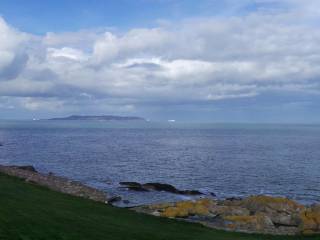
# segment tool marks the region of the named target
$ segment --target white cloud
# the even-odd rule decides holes
[[[78,61],[84,61],[88,59],[88,58],[81,50],[68,47],[64,47],[60,49],[54,48],[48,48],[47,51],[47,56],[50,58],[64,58],[69,60]]]
[[[14,29],[0,17],[0,96],[25,98],[24,104],[19,105],[29,110],[66,108],[73,109],[92,104],[92,108],[109,110],[134,111],[141,105],[189,102],[210,102],[218,100],[254,97],[267,92],[277,91],[286,92],[298,91],[306,95],[320,93],[320,30],[309,20],[316,16],[314,8],[318,5],[317,1],[310,0],[310,4],[301,5],[299,1],[283,0],[286,8],[278,12],[259,11],[240,17],[217,17],[198,19],[190,19],[174,23],[169,22],[156,28],[132,29],[122,33],[116,33],[109,30],[102,33],[96,30],[88,30],[58,34],[50,32],[44,36],[33,36]],[[264,0],[255,3],[276,2]],[[297,24],[297,17],[302,17]],[[303,7],[303,11],[297,7]]]
[[[61,111],[63,107],[63,103],[64,104],[62,100],[58,100],[49,98],[45,99],[41,98],[36,98],[26,97],[28,98],[24,98],[20,99],[20,105],[24,108],[31,111],[44,110],[44,109],[47,111]]]
[[[0,17],[0,82],[2,77],[10,77],[15,74],[11,73],[14,71],[19,71],[19,64],[23,58],[21,52],[24,44],[29,38],[29,36],[16,30],[11,27]]]

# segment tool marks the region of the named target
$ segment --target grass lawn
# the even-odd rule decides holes
[[[196,240],[252,240],[254,239],[259,240],[320,239],[320,237],[278,237],[229,233],[210,229],[197,224],[188,223],[167,219],[154,217],[136,213],[128,210],[113,207],[91,201],[70,196],[48,190],[45,188],[25,183],[18,179],[0,174],[0,239],[25,240],[43,240],[47,239],[80,240],[101,240],[165,240],[176,239],[187,240],[191,239]]]

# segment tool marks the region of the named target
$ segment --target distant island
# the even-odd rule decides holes
[[[104,115],[98,116],[80,115],[70,115],[72,116],[57,118],[52,118],[47,120],[86,120],[103,121],[146,121],[144,118],[132,116],[122,116]]]

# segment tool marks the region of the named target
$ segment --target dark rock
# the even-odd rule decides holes
[[[4,144],[0,142],[0,147],[4,146],[2,145]]]
[[[121,182],[118,184],[123,185],[127,187],[141,187],[142,185],[140,183],[136,182]]]
[[[128,200],[123,200],[124,205],[125,204],[129,204],[131,202]]]
[[[240,201],[243,199],[239,197],[230,197],[225,199],[227,201]]]
[[[180,194],[181,191],[180,191],[173,186],[169,184],[157,183],[147,183],[142,185],[143,187],[144,188],[148,190],[163,191],[173,193]]]
[[[142,192],[148,192],[150,191],[142,186],[128,186],[126,187],[130,190]]]
[[[192,195],[190,196],[195,195],[203,195],[203,193],[197,190],[186,190],[182,191],[179,191],[179,194],[186,195]]]
[[[108,205],[109,204],[113,204],[113,203],[121,201],[123,199],[119,196],[114,196],[110,198],[107,200]]]
[[[123,186],[124,186],[130,190],[137,191],[162,191],[176,194],[189,195],[203,195],[203,193],[199,191],[195,190],[180,190],[169,184],[159,183],[149,183],[141,184],[137,182],[120,182],[119,184]]]
[[[209,195],[213,197],[216,197],[216,194],[212,192],[210,192]]]
[[[145,192],[149,191],[149,190],[143,187],[143,185],[137,182],[121,182],[118,184],[125,186],[127,189],[135,191]]]
[[[24,170],[32,172],[37,173],[37,171],[33,166],[29,165],[25,166],[17,166],[18,169]]]

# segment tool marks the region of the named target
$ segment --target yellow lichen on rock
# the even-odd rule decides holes
[[[206,198],[202,198],[204,199],[200,199],[196,201],[196,203],[203,206],[208,208],[213,205],[216,205],[216,202],[214,200]]]
[[[308,232],[312,230],[312,231],[316,229],[317,229],[317,224],[314,220],[314,219],[307,217],[305,211],[303,214],[302,212],[300,219],[301,217],[301,221],[300,228],[302,232]]]
[[[169,207],[172,207],[176,204],[172,203],[162,203],[158,204],[155,204],[147,206],[150,208],[148,209],[157,210],[161,210],[165,209]]]
[[[177,202],[176,205],[177,208],[185,209],[189,211],[190,210],[194,208],[195,203],[191,201],[184,201],[180,202]]]
[[[216,203],[212,200],[208,199],[198,199],[200,200],[192,201],[185,201],[177,202],[174,206],[170,206],[159,210],[162,210],[161,216],[166,217],[174,218],[179,217],[187,217],[193,215],[205,215],[205,216],[210,214],[209,207]]]
[[[180,218],[188,217],[189,213],[188,210],[181,208],[173,207],[169,207],[165,209],[160,215],[160,216],[169,218],[173,218],[182,217]]]
[[[257,215],[237,216],[228,216],[224,217],[224,220],[231,222],[226,226],[231,227],[231,229],[239,228],[243,230],[246,229],[247,232],[258,230],[262,232],[267,232],[274,228],[274,226],[270,218],[267,216],[263,214],[257,214]]]
[[[316,206],[314,206],[302,212],[300,216],[301,222],[300,226],[299,226],[302,233],[306,235],[318,233],[320,233],[320,206],[318,205]]]
[[[203,205],[196,203],[192,213],[195,215],[206,216],[209,214],[210,214],[210,212],[208,208],[209,207],[207,207],[204,205]]]
[[[316,210],[315,208],[311,208],[310,210],[305,211],[307,219],[308,218],[312,218],[317,224],[318,225],[320,225],[320,209]]]
[[[252,196],[244,199],[237,199],[235,204],[233,204],[234,200],[218,201],[209,198],[187,201],[182,201],[174,203],[154,204],[154,205],[138,207],[134,210],[141,212],[168,218],[188,218],[188,221],[195,221],[210,227],[240,232],[272,234],[280,235],[313,234],[320,234],[320,205],[316,205],[309,207],[301,205],[292,200],[280,197],[260,196]]]

